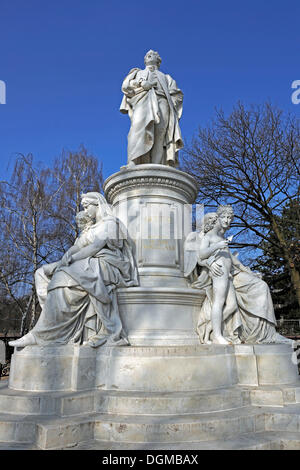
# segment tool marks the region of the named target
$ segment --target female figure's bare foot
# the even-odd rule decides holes
[[[8,344],[13,347],[25,347],[31,345],[37,345],[36,340],[34,336],[30,331],[29,333],[17,340],[11,341]]]
[[[222,344],[226,345],[230,344],[229,341],[226,340],[223,336],[219,335],[217,336],[215,336],[213,342],[216,344]]]

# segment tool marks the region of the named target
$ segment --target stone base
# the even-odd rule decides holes
[[[235,351],[238,379],[238,383],[241,385],[262,386],[267,385],[277,385],[293,383],[297,380],[298,376],[297,359],[296,354],[293,349],[293,344],[266,344],[244,345],[235,345]]]
[[[71,449],[213,449],[278,448],[282,446],[300,449],[300,383],[291,345],[244,345],[234,346],[206,345],[179,347],[125,347],[93,349],[87,346],[65,346],[53,348],[28,347],[14,353],[9,386],[0,385],[0,448],[6,448]]]
[[[236,386],[208,392],[152,393],[109,391],[98,391],[62,393],[22,393],[7,388],[2,381],[0,388],[0,449],[98,449],[116,450],[151,449],[167,450],[186,449],[255,449],[286,448],[300,449],[300,390],[299,383],[287,386],[275,387],[246,387]]]
[[[222,346],[224,345],[211,345],[156,347],[105,347],[94,349],[88,346],[69,345],[57,347],[48,347],[30,346],[16,351],[12,357],[9,385],[10,389],[34,392],[74,391],[100,389],[110,390],[154,392],[195,391],[215,389],[232,386],[237,384],[254,386],[263,385],[277,385],[294,383],[299,378],[296,362],[293,357],[293,348],[289,345],[283,344]]]
[[[196,333],[196,326],[200,308],[204,297],[200,291],[195,290],[188,288],[160,287],[135,287],[137,288],[118,289],[118,299],[120,314],[124,328],[128,335],[131,346],[180,346],[199,345],[199,339]]]

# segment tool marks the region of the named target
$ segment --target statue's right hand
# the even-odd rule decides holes
[[[228,246],[228,242],[229,244],[228,240],[223,240],[221,241],[216,243],[216,248],[220,249],[227,248]]]
[[[143,80],[141,83],[142,88],[147,91],[151,89],[153,85],[152,83],[146,80]]]

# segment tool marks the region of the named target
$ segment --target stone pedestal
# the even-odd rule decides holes
[[[139,273],[140,287],[119,290],[118,295],[120,311],[124,327],[127,332],[131,345],[137,346],[174,345],[172,346],[200,344],[196,332],[197,317],[203,297],[201,293],[188,288],[188,284],[183,274],[183,245],[185,237],[192,229],[192,206],[197,194],[196,182],[191,176],[181,171],[162,165],[145,164],[113,174],[105,181],[104,188],[106,198],[114,207],[116,214],[125,224],[133,241]]]
[[[129,169],[125,169],[109,177],[104,184],[104,190],[107,201],[114,206],[115,213],[126,225],[136,248],[136,257],[139,270],[141,287],[187,287],[183,274],[183,242],[185,237],[192,229],[191,206],[194,202],[197,195],[197,188],[195,179],[184,172],[163,165],[143,164]]]
[[[234,346],[212,345],[156,347],[105,347],[95,350],[87,346],[68,346],[41,348],[34,346],[19,350],[14,353],[8,388],[0,384],[0,448],[75,449],[123,450],[134,449],[232,449],[271,448],[281,448],[284,441],[286,448],[300,449],[300,385],[291,345],[244,345]]]
[[[16,351],[13,355],[9,383],[11,389],[29,392],[40,392],[98,390],[139,391],[148,393],[157,392],[174,392],[214,390],[237,385],[257,386],[291,384],[298,380],[297,366],[293,358],[293,350],[291,346],[282,344],[225,346],[212,344],[193,346],[119,347],[104,347],[95,350],[89,346],[70,345],[54,347],[46,347],[30,346]]]

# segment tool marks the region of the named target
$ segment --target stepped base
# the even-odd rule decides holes
[[[149,394],[94,391],[89,393],[53,394],[23,394],[10,390],[3,383],[0,389],[0,449],[63,449],[142,450],[245,449],[300,449],[300,406],[299,399],[300,383],[292,385],[266,388],[236,386],[230,389],[198,393],[191,392],[183,394]],[[266,400],[273,394],[273,406],[257,406],[257,392]],[[47,415],[41,414],[43,401],[52,399],[54,405]],[[24,408],[23,413],[13,408],[13,403],[18,403],[21,397]],[[186,409],[179,410],[181,402],[186,405]],[[183,413],[193,410],[193,414]]]
[[[84,443],[80,445],[70,446],[63,450],[96,450],[125,451],[144,450],[148,451],[155,450],[171,451],[212,450],[300,450],[300,433],[282,432],[261,432],[259,433],[248,433],[232,439],[225,439],[206,442],[181,443],[171,444],[142,444],[130,443],[122,444],[96,440]],[[0,444],[0,449],[2,448]]]
[[[292,348],[287,345],[246,345],[232,346],[206,345],[179,347],[126,347],[93,349],[88,347],[66,346],[55,348],[30,347],[15,352],[9,386],[3,381],[0,386],[0,448],[28,448],[51,449],[83,448],[124,449],[193,449],[226,448],[239,449],[300,448],[300,384]],[[30,369],[30,376],[24,373]]]

